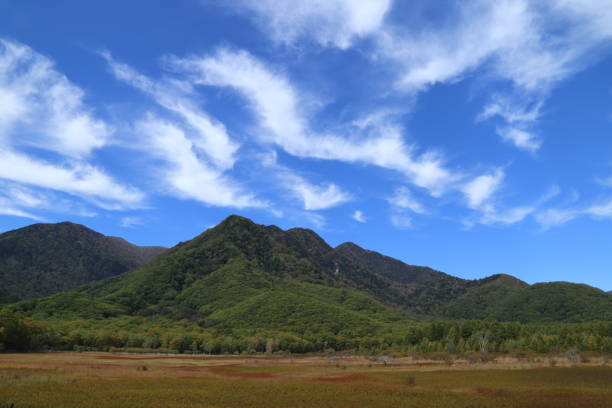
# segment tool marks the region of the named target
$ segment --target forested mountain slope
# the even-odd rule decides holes
[[[37,224],[0,234],[0,303],[5,303],[45,296],[75,288],[81,285],[111,277],[136,268],[151,260],[164,251],[164,247],[140,247],[129,243],[121,238],[105,236],[81,225],[67,222],[55,224]]]
[[[476,281],[463,280],[425,267],[410,266],[399,261],[348,243],[332,248],[313,231],[299,228],[284,231],[277,227],[258,225],[243,217],[231,216],[214,228],[167,251],[152,262],[136,270],[63,294],[17,304],[13,307],[38,319],[95,319],[126,316],[163,317],[196,321],[205,327],[228,328],[263,328],[301,332],[312,330],[336,332],[350,330],[366,333],[393,323],[415,319],[487,319],[531,322],[612,320],[612,296],[594,288],[567,283],[529,285],[509,275],[496,275]]]

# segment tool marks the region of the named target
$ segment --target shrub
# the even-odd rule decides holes
[[[404,378],[404,382],[405,384],[410,386],[414,386],[416,382],[415,377],[411,376],[407,376]]]

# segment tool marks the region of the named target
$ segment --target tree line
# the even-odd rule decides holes
[[[101,328],[66,328],[44,325],[8,310],[1,310],[0,315],[0,351],[41,351],[45,350],[88,351],[133,350],[186,353],[221,354],[248,354],[281,352],[296,353],[352,352],[361,354],[438,352],[459,353],[478,351],[506,353],[519,352],[552,353],[573,350],[612,353],[612,322],[536,324],[507,323],[477,320],[424,322],[395,326],[367,334],[342,331],[338,333],[305,331],[300,333],[260,329],[230,329],[222,330],[205,328],[186,322],[182,325],[129,328],[109,324]]]

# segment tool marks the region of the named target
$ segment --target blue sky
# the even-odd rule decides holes
[[[231,214],[242,214],[260,223],[313,228],[334,246],[348,240],[413,264],[426,265],[466,279],[507,272],[529,282],[568,280],[612,290],[612,0],[576,0],[439,2],[387,0],[233,1],[192,0],[162,1],[0,1],[0,231],[5,231],[38,222],[74,221],[142,245],[171,245],[187,240]]]

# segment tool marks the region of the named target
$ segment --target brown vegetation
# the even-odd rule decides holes
[[[449,407],[531,407],[535,408],[586,407],[612,408],[612,368],[607,357],[590,356],[587,362],[575,362],[563,355],[555,356],[555,367],[550,366],[550,357],[499,357],[470,362],[468,358],[455,358],[451,367],[438,355],[435,360],[426,360],[427,356],[394,358],[391,363],[377,362],[376,358],[355,356],[335,357],[332,365],[329,357],[317,356],[305,357],[263,356],[259,357],[159,355],[118,355],[98,353],[43,353],[39,354],[0,354],[0,401],[19,407],[90,407],[94,400],[97,407],[288,407],[386,407],[390,406]]]

